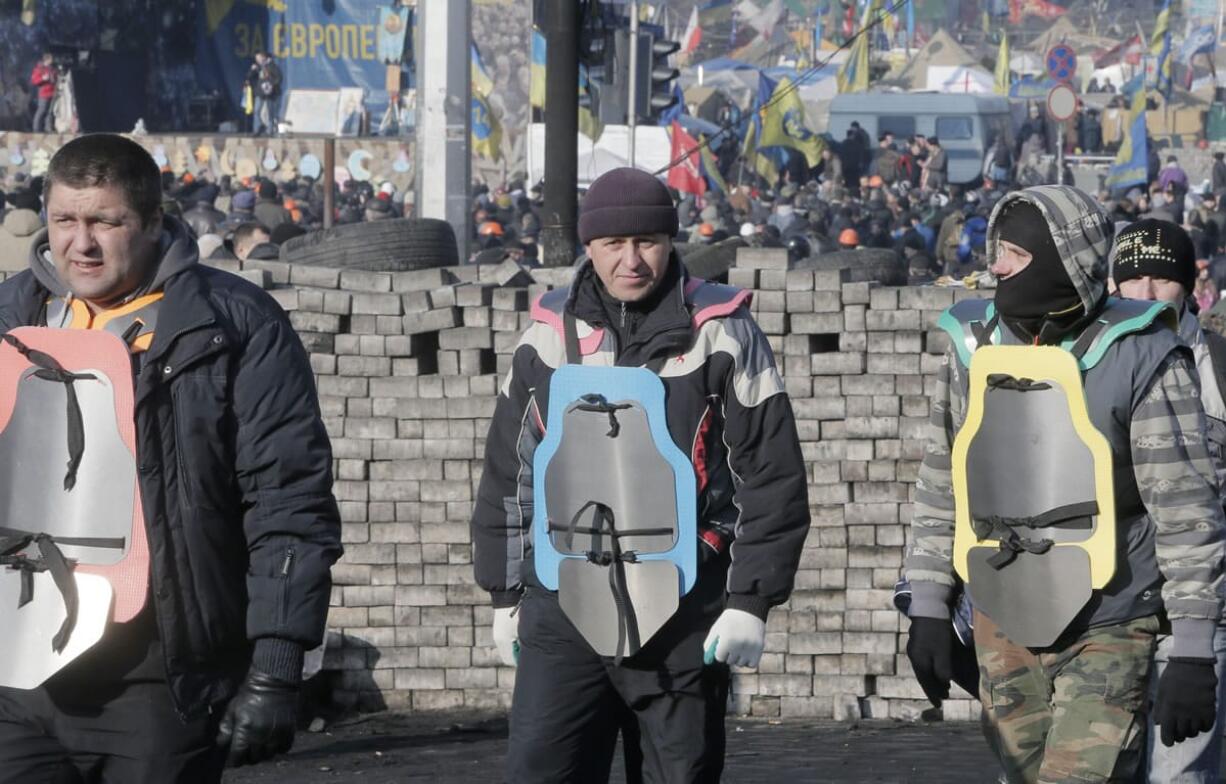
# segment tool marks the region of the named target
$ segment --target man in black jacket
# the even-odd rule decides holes
[[[805,470],[791,408],[767,341],[748,312],[748,292],[690,278],[670,243],[677,230],[677,214],[667,190],[655,177],[637,170],[618,168],[595,181],[585,198],[578,231],[588,253],[569,288],[546,293],[533,307],[534,320],[517,347],[490,426],[484,470],[472,521],[476,581],[491,594],[494,610],[493,640],[505,665],[517,666],[506,777],[514,783],[606,781],[622,712],[634,712],[648,781],[718,781],[722,767],[729,664],[754,667],[763,652],[767,611],[788,598],[809,523]],[[554,413],[549,404],[573,400],[563,379],[620,376],[649,381],[661,394],[656,408],[666,440],[635,438],[632,397],[650,411],[649,399],[609,392],[612,405],[588,394]],[[690,558],[696,583],[681,597],[673,573],[646,599],[634,589],[662,562],[642,560],[653,551],[645,526],[660,526],[688,503],[692,516],[675,514],[679,561]],[[549,553],[576,535],[576,519],[594,504],[623,550],[600,534],[566,561],[574,574],[597,575],[573,591],[559,576],[557,591],[547,588],[549,573],[566,575]],[[574,461],[553,460],[544,471],[536,458],[549,454],[548,430],[562,456],[576,411],[596,411],[597,435],[583,441]],[[633,459],[621,464],[601,458],[609,439],[622,438]],[[663,624],[626,647],[636,622],[648,616]],[[679,463],[658,471],[662,454],[672,451]],[[697,524],[685,538],[682,516]],[[550,538],[569,522],[569,534]]]
[[[0,782],[72,781],[219,782],[223,765],[253,763],[289,749],[295,729],[304,650],[321,644],[329,601],[331,565],[340,554],[338,510],[331,493],[331,455],[306,354],[283,311],[268,295],[234,275],[199,265],[195,243],[184,224],[162,214],[159,169],[143,147],[119,136],[93,134],[70,141],[51,159],[44,186],[49,228],[35,239],[29,269],[0,285],[0,333],[24,326],[111,331],[120,323],[131,354],[135,391],[135,462],[148,548],[149,594],[140,613],[128,623],[109,623],[99,642],[34,690],[0,688]]]
[[[277,124],[279,119],[282,76],[281,71],[268,52],[260,51],[255,54],[255,61],[248,70],[247,81],[253,96],[253,107],[252,130],[254,136],[268,135],[273,136],[277,135]]]

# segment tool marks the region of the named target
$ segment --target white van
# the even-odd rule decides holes
[[[911,135],[936,136],[948,156],[948,176],[951,183],[961,184],[975,181],[981,174],[985,154],[993,139],[1002,135],[1013,148],[1013,122],[1008,98],[995,95],[924,93],[869,93],[838,94],[831,102],[827,133],[836,141],[843,141],[852,122],[857,121],[870,137],[875,148],[878,135],[889,130],[901,142]]]

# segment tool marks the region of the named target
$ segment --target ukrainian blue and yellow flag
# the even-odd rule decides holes
[[[707,183],[709,189],[718,191],[722,193],[728,193],[728,186],[719,169],[709,144],[705,143],[701,146],[700,159],[700,171]]]
[[[530,103],[533,108],[544,108],[546,91],[546,39],[540,31],[533,30],[532,37],[530,76]]]
[[[502,129],[498,119],[492,110],[485,96],[481,95],[474,90],[471,101],[471,134],[474,151],[482,157],[492,161],[501,160]]]
[[[488,97],[493,91],[494,83],[484,63],[480,52],[475,42],[470,44],[471,58],[471,83],[474,94],[479,94],[484,97]]]
[[[1172,59],[1172,45],[1170,25],[1170,6],[1171,0],[1164,0],[1162,8],[1158,15],[1153,33],[1151,37],[1150,52],[1155,59],[1155,78],[1154,83],[1155,89],[1163,95],[1169,97],[1172,87],[1172,77],[1171,73]]]
[[[760,114],[760,126],[757,144],[759,148],[781,147],[796,150],[804,155],[809,166],[814,167],[821,161],[821,153],[824,146],[822,139],[806,127],[805,109],[799,94],[788,77],[784,77],[775,86],[765,107]]]
[[[1106,180],[1107,187],[1114,191],[1119,191],[1135,185],[1144,185],[1148,182],[1147,130],[1146,119],[1147,101],[1145,88],[1141,87],[1134,93],[1128,120],[1128,127],[1114,163]]]
[[[763,150],[758,142],[762,134],[763,126],[763,117],[777,83],[759,72],[759,86],[753,110],[748,122],[748,126],[742,149],[742,158],[752,162],[754,170],[770,183],[778,179],[780,167],[768,150]]]

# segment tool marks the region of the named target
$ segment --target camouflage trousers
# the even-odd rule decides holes
[[[986,615],[974,612],[974,636],[980,669],[980,698],[984,708],[985,728],[1010,784],[1060,784],[1076,782],[1130,782],[1142,764],[1145,747],[1145,709],[1148,683],[1159,624],[1155,616],[1088,630],[1045,649],[1029,649],[1013,644]]]

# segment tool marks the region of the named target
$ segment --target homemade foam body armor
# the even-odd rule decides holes
[[[938,323],[952,337],[960,364],[969,368],[966,418],[955,439],[951,456],[955,503],[954,568],[966,583],[973,603],[1019,645],[1036,648],[1051,645],[1090,601],[1093,591],[1105,588],[1116,572],[1119,545],[1112,446],[1091,420],[1082,375],[1101,360],[1115,340],[1150,326],[1159,315],[1174,312],[1160,303],[1110,300],[1102,315],[1078,337],[1060,346],[992,345],[1002,338],[991,303],[968,300],[944,313]]]
[[[136,470],[132,361],[127,343],[109,331],[22,327],[0,336],[0,622],[6,630],[6,643],[0,647],[0,686],[35,688],[102,639],[109,621],[130,622],[145,605],[149,579],[149,558]]]

